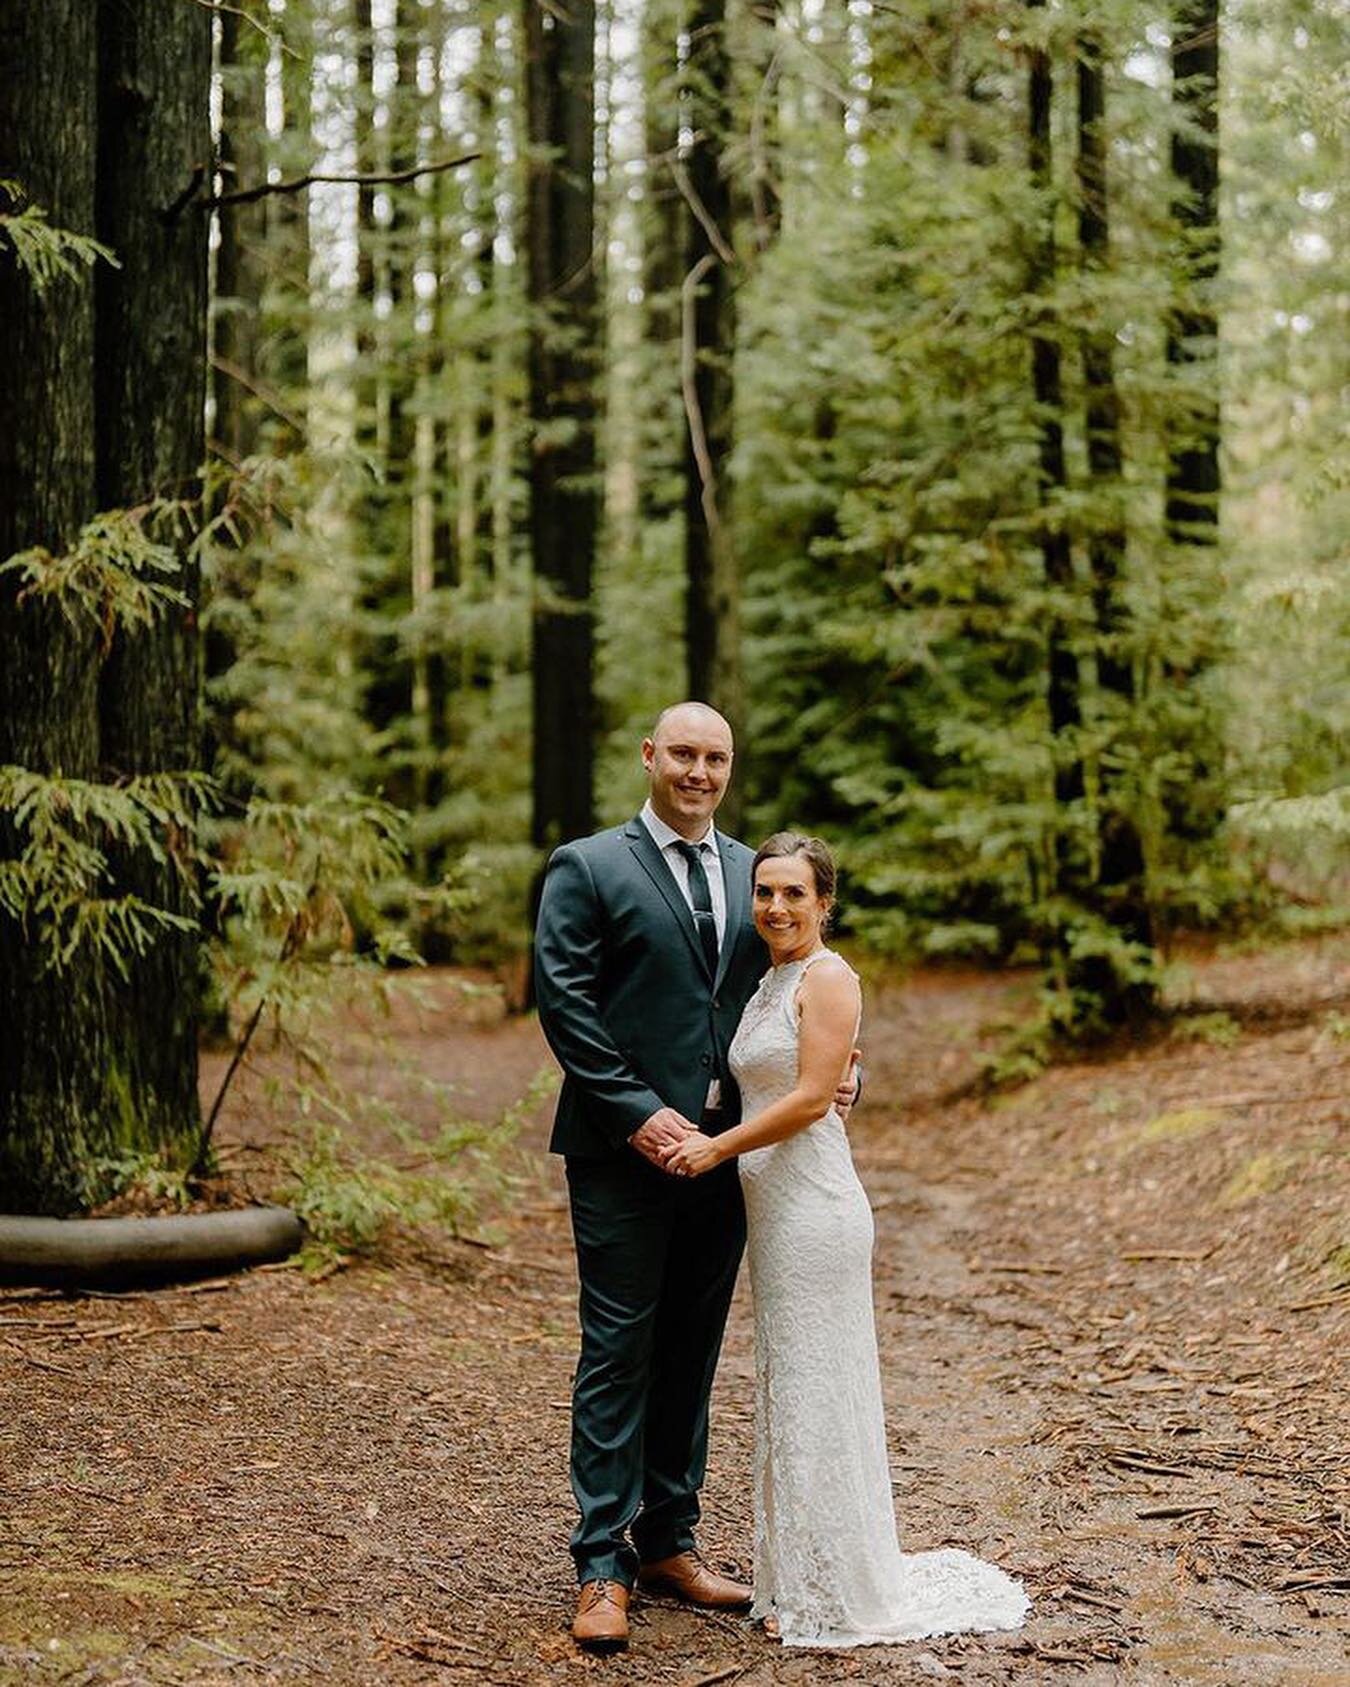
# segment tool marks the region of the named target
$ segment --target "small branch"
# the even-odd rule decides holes
[[[685,277],[682,287],[682,334],[681,385],[692,450],[700,478],[700,502],[713,546],[720,544],[722,529],[717,500],[717,481],[696,384],[697,350],[694,301],[699,284],[718,259],[713,253],[705,253]]]
[[[706,235],[717,257],[729,265],[735,265],[737,258],[695,189],[682,163],[672,160],[670,166],[673,178],[681,193]]]
[[[269,1000],[265,992],[261,997],[235,1049],[206,1121],[194,1159],[194,1169],[205,1165],[217,1118],[233,1078],[244,1058]],[[321,857],[316,860],[314,874],[303,904],[291,917],[278,956],[278,965],[283,965],[291,959],[302,941],[305,913],[318,887],[321,869]]]
[[[194,198],[206,177],[206,167],[199,163],[194,169],[187,185],[171,204],[163,209],[160,214],[160,221],[166,224],[173,223]]]
[[[297,178],[240,189],[198,201],[202,208],[210,210],[236,204],[252,203],[269,196],[296,193],[316,184],[355,185],[363,186],[404,184],[421,176],[441,173],[481,160],[482,152],[473,152],[452,159],[430,164],[420,164],[397,172],[340,174],[313,172]],[[195,190],[196,178],[188,196]]]
[[[225,0],[194,0],[195,4],[212,13],[228,14],[238,18],[260,34],[269,45],[276,45],[282,54],[301,62],[301,54],[287,43],[281,30],[274,33],[242,7],[227,4]]]
[[[266,406],[278,418],[292,428],[301,440],[305,438],[306,426],[305,420],[284,407],[275,392],[253,379],[247,371],[237,363],[212,353],[208,360],[211,367],[219,371],[237,383]]]

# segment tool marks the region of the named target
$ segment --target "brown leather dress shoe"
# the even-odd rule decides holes
[[[573,1637],[581,1647],[597,1653],[617,1652],[627,1647],[629,1635],[627,1612],[630,1591],[622,1582],[608,1579],[595,1579],[581,1585],[572,1630]]]
[[[642,1565],[638,1573],[638,1583],[645,1592],[670,1594],[690,1604],[717,1609],[736,1609],[748,1607],[753,1599],[753,1589],[710,1570],[695,1551],[691,1550]]]

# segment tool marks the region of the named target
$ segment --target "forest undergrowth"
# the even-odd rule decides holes
[[[1032,980],[949,968],[867,980],[867,1093],[850,1132],[877,1218],[876,1294],[898,1519],[907,1546],[966,1545],[1024,1577],[1036,1603],[1023,1632],[846,1653],[787,1653],[743,1621],[639,1601],[630,1653],[602,1663],[571,1645],[566,1452],[575,1291],[560,1167],[543,1152],[547,1103],[492,1138],[549,1060],[536,1026],[446,970],[409,981],[387,1023],[343,1022],[339,1063],[351,1084],[387,1097],[429,1144],[444,1130],[444,1084],[491,1144],[476,1213],[460,1212],[458,1233],[398,1227],[363,1257],[339,1252],[226,1280],[114,1297],[13,1290],[0,1294],[0,1682],[131,1683],[678,1683],[1123,1682],[1350,1686],[1350,1454],[1344,1432],[1350,1326],[1350,937],[1195,956],[1172,976],[1173,1033],[982,1098],[967,1083],[1007,1022],[1032,1009]],[[748,1285],[741,1284],[717,1386],[702,1546],[719,1565],[749,1570],[753,1397]],[[218,1124],[220,1159],[233,1190],[264,1196],[285,1183],[295,1138],[270,1078],[281,1056],[261,1047]],[[370,1161],[417,1172],[409,1142],[367,1108],[353,1126]],[[218,1082],[223,1057],[206,1062],[204,1094]]]

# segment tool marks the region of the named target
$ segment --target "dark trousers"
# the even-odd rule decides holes
[[[609,1159],[567,1159],[567,1176],[580,1282],[581,1351],[573,1391],[571,1480],[581,1514],[570,1544],[581,1583],[601,1576],[632,1584],[638,1563],[658,1560],[692,1547],[707,1456],[709,1395],[745,1237],[744,1209],[734,1161],[696,1180],[672,1179],[631,1150]]]

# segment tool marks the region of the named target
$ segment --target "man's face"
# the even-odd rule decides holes
[[[652,808],[659,817],[683,836],[695,840],[703,835],[725,792],[733,760],[732,736],[726,722],[709,709],[674,709],[660,724],[656,738],[642,741],[643,763],[649,777]]]

